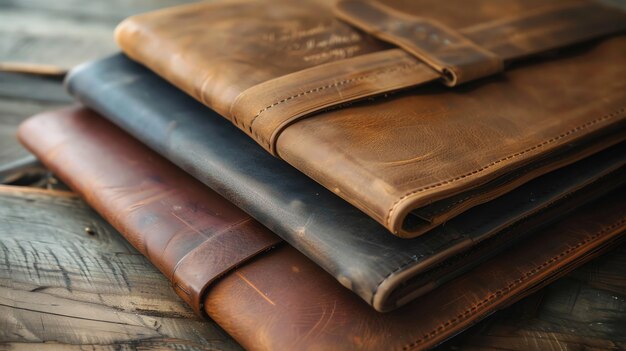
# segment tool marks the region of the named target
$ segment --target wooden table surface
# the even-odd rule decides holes
[[[215,350],[239,350],[240,346],[212,321],[199,319],[175,294],[166,279],[110,226],[36,161],[15,139],[17,124],[33,114],[73,103],[62,87],[63,73],[79,63],[116,52],[111,32],[119,21],[129,15],[188,1],[164,0],[0,0],[0,350],[26,349],[47,350],[130,350],[138,349]],[[626,349],[626,245],[622,245],[531,296],[496,314],[440,347],[444,349],[503,350],[585,350]]]

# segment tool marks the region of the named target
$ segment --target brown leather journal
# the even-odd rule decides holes
[[[20,140],[110,222],[144,255],[171,280],[177,293],[199,312],[204,311],[245,347],[252,350],[421,349],[432,347],[499,309],[544,285],[599,253],[621,238],[626,225],[625,189],[620,190],[574,213],[506,252],[431,293],[391,313],[380,314],[343,287],[332,277],[292,247],[280,242],[277,237],[227,201],[94,113],[80,107],[36,116],[22,124],[19,131]]]
[[[409,237],[420,235],[477,204],[484,203],[540,175],[573,162],[624,139],[626,107],[626,38],[620,37],[570,47],[626,29],[626,12],[603,3],[584,0],[523,0],[501,1],[479,0],[353,1],[262,1],[246,0],[181,6],[128,18],[117,29],[116,38],[123,51],[233,122],[268,151],[281,158],[368,214],[398,236]],[[569,47],[555,54],[555,49]]]

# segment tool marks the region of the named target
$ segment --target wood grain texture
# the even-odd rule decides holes
[[[72,103],[72,98],[63,90],[62,81],[64,72],[80,63],[120,51],[113,41],[113,31],[118,22],[128,16],[164,7],[185,3],[192,0],[61,0],[57,1],[37,0],[0,0],[0,184],[32,185],[43,187],[54,187],[54,179],[40,167],[29,167],[35,163],[34,157],[19,145],[15,137],[16,126],[24,119],[39,112]],[[36,73],[54,73],[54,77],[46,77]],[[13,71],[30,72],[34,75],[10,73]]]
[[[442,345],[441,349],[490,350],[626,350],[626,243],[622,245],[589,263],[531,296],[498,313],[491,318],[470,329],[446,345]]]
[[[56,72],[63,72],[85,61],[92,60],[119,51],[113,40],[113,31],[118,22],[130,15],[188,2],[191,0],[92,0],[88,1],[74,0],[47,1],[42,0],[0,0],[0,70],[30,70],[34,72]]]
[[[0,350],[31,348],[42,349],[88,349],[109,350],[128,349],[237,350],[241,348],[213,322],[200,320],[174,293],[167,279],[105,222],[72,193],[25,188],[0,186]]]

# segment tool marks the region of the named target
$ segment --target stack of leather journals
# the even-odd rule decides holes
[[[545,285],[620,241],[626,228],[626,143],[626,9],[606,1],[576,0],[412,0],[267,1],[239,0],[186,5],[131,17],[120,24],[115,35],[123,53],[78,67],[66,79],[67,88],[82,105],[35,116],[22,125],[18,136],[26,146],[116,228],[172,282],[173,289],[199,314],[214,320],[246,348],[253,350],[418,349],[432,348],[493,313]]]

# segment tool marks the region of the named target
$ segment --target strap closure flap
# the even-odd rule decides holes
[[[345,0],[338,3],[336,9],[336,15],[352,25],[382,40],[395,44],[424,62],[441,74],[444,82],[447,86],[452,86],[501,72],[504,68],[503,59],[488,50],[477,45],[470,40],[454,30],[434,20],[407,15],[377,2],[353,0]]]
[[[197,314],[201,315],[203,310],[202,304],[208,288],[215,280],[249,260],[255,257],[261,252],[269,250],[282,242],[280,238],[270,232],[256,221],[249,217],[244,221],[213,235],[188,253],[177,263],[171,278],[174,289],[192,308]]]

